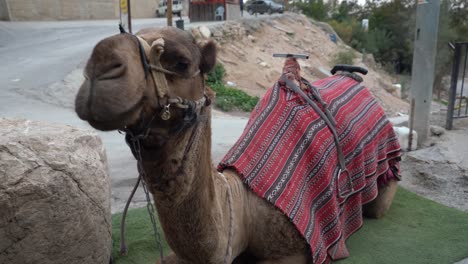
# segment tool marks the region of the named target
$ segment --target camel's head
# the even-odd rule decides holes
[[[216,61],[216,45],[212,42],[202,45],[197,44],[194,38],[187,32],[171,27],[141,30],[136,36],[124,33],[107,38],[99,42],[94,49],[84,71],[85,79],[77,95],[75,103],[75,110],[80,118],[90,123],[94,128],[106,131],[120,129],[140,130],[142,126],[149,126],[161,130],[161,134],[168,134],[184,122],[191,122],[204,105],[206,97],[211,97],[212,93],[205,90],[203,75],[212,69]]]

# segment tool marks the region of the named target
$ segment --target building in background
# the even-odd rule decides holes
[[[0,0],[0,20],[15,21],[29,21],[52,20],[82,20],[105,19],[118,19],[120,14],[119,11],[119,0]],[[156,10],[161,0],[131,0],[131,12],[132,18],[152,18],[156,16]],[[188,0],[183,0],[183,7],[182,16],[188,15]]]
[[[189,17],[191,22],[204,21],[230,20],[237,19],[241,17],[240,12],[240,0],[190,0],[189,5]]]

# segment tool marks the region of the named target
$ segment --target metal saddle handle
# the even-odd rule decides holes
[[[337,71],[343,71],[352,73],[357,72],[362,74],[365,75],[368,73],[368,70],[362,67],[350,65],[342,64],[338,64],[334,66],[330,72],[334,75]]]

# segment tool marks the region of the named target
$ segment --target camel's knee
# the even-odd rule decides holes
[[[363,206],[363,212],[364,216],[372,218],[379,218],[385,215],[389,209],[391,205],[397,190],[398,185],[396,180],[389,181],[387,186],[379,187],[379,192],[377,197],[371,202]]]

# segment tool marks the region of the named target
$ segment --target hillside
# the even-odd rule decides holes
[[[222,63],[227,71],[225,80],[234,83],[236,87],[254,96],[262,96],[271,85],[279,78],[284,59],[271,57],[273,53],[297,53],[310,55],[309,60],[300,60],[302,71],[302,76],[311,81],[325,77],[323,71],[329,71],[333,66],[332,62],[336,53],[352,49],[339,40],[335,43],[331,41],[329,35],[332,31],[328,25],[313,21],[302,15],[294,14],[284,14],[284,15],[229,21],[224,24],[210,26],[211,36],[219,45],[218,62]],[[364,78],[364,83],[372,92],[390,116],[400,113],[408,113],[409,106],[407,102],[398,98],[395,92],[392,94],[386,91],[391,89],[393,80],[388,74],[378,69],[374,62],[368,65],[363,62],[363,55],[354,50],[357,56],[353,63],[366,68],[370,71]],[[206,28],[191,29],[193,34],[201,39]]]

